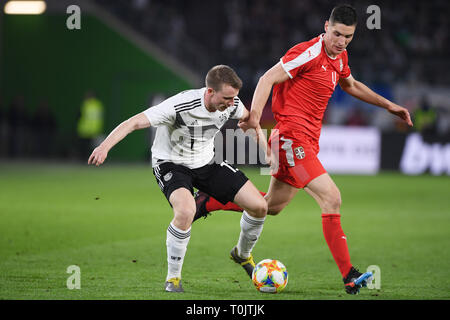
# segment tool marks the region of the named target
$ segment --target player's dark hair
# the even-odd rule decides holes
[[[206,76],[205,82],[206,86],[211,88],[217,91],[221,90],[223,84],[227,84],[236,89],[240,90],[242,87],[242,81],[231,67],[224,65],[216,65],[209,70]]]
[[[329,20],[330,24],[341,23],[348,26],[352,26],[357,24],[357,15],[356,11],[352,6],[345,4],[334,7],[332,11]]]

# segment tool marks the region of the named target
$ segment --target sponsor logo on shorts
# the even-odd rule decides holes
[[[170,180],[172,178],[173,174],[170,172],[166,174],[165,173],[164,177],[163,177],[166,182]]]
[[[301,159],[305,158],[306,155],[305,154],[303,147],[300,146],[296,148],[295,147],[294,152],[297,158],[301,160]]]

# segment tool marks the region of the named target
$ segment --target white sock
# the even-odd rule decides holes
[[[238,254],[241,258],[248,258],[260,235],[262,231],[265,218],[258,218],[250,216],[246,211],[244,211],[240,221],[241,231],[238,242],[237,246]]]
[[[166,241],[167,251],[168,271],[166,281],[171,278],[181,278],[181,272],[184,259],[187,248],[190,238],[190,234],[191,228],[185,231],[175,227],[171,222],[167,230],[167,236]]]

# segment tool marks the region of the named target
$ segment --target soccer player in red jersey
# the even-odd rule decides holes
[[[277,123],[269,139],[269,147],[278,149],[279,159],[278,169],[272,175],[268,191],[265,197],[268,204],[268,214],[277,215],[293,198],[299,189],[303,189],[316,200],[322,211],[322,222],[324,236],[333,257],[342,275],[346,291],[349,295],[358,293],[360,287],[365,286],[371,273],[361,273],[351,265],[346,236],[341,228],[340,217],[341,198],[340,191],[322,165],[317,156],[319,149],[319,140],[324,112],[337,84],[347,93],[363,101],[382,108],[406,121],[407,125],[412,126],[410,115],[407,109],[396,104],[375,93],[364,84],[354,79],[349,66],[346,48],[352,40],[357,22],[356,10],[348,5],[339,5],[332,10],[329,20],[325,22],[325,33],[305,42],[300,43],[291,48],[280,60],[260,78],[254,93],[250,114],[246,121],[241,121],[239,125],[244,131],[257,128],[264,107],[273,87],[272,102],[272,110]],[[197,202],[204,212],[222,209],[238,210],[235,204],[213,206],[215,200],[201,194],[198,200],[204,200],[205,204]]]

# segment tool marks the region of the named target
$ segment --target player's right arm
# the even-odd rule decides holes
[[[240,128],[245,131],[249,129],[256,129],[258,127],[261,117],[264,108],[270,95],[272,88],[275,84],[282,83],[290,78],[288,74],[285,70],[280,62],[279,62],[267,71],[264,75],[260,77],[254,93],[249,116],[246,120],[239,123]]]
[[[94,149],[88,160],[88,164],[93,164],[97,166],[101,165],[107,157],[109,150],[128,135],[132,132],[136,130],[150,127],[150,122],[143,112],[132,117],[118,125],[107,137],[99,146]]]

